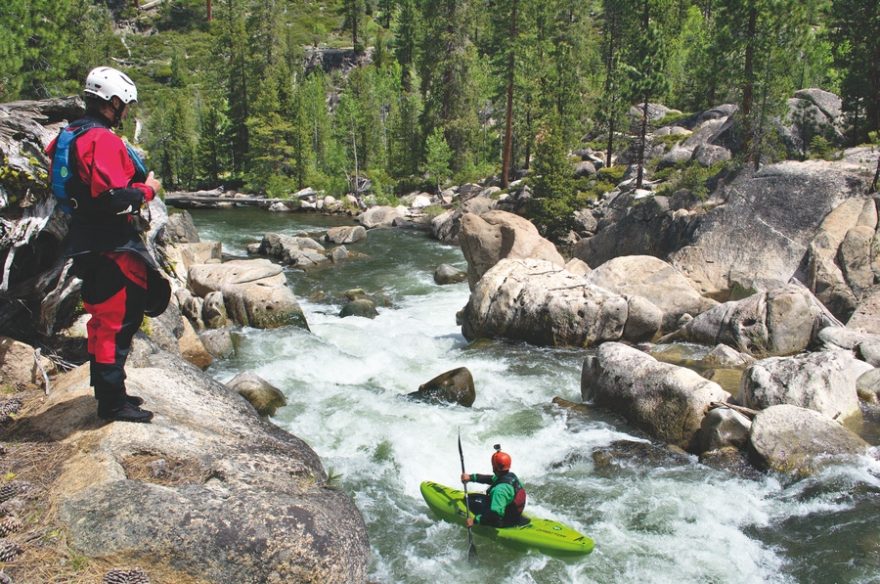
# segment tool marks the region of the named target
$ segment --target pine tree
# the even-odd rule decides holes
[[[70,29],[76,32],[76,41],[74,45],[76,53],[76,60],[71,69],[69,77],[74,80],[70,85],[71,90],[78,92],[81,84],[90,70],[96,67],[110,63],[116,41],[114,34],[112,16],[107,6],[97,5],[88,0],[77,0],[70,24]]]
[[[149,151],[151,166],[162,179],[166,188],[190,188],[196,184],[197,174],[195,138],[196,134],[192,103],[189,96],[191,92],[184,90],[163,92],[157,99],[151,115],[148,120],[146,141]]]
[[[576,191],[572,174],[572,168],[561,135],[562,133],[557,121],[540,132],[536,142],[536,150],[533,179],[531,179],[532,195],[527,208],[528,215],[544,236],[554,240],[562,239],[574,226],[574,212],[576,208]]]
[[[439,192],[443,185],[450,175],[450,163],[454,155],[444,136],[444,134],[440,128],[436,128],[428,137],[426,141],[426,159],[424,167],[424,171],[433,179]]]
[[[842,74],[841,91],[845,110],[850,114],[852,125],[852,142],[857,143],[866,140],[868,132],[880,130],[880,12],[874,0],[832,0],[829,34],[834,48],[834,62]]]
[[[800,0],[719,0],[718,19],[725,24],[718,27],[715,42],[724,49],[729,57],[724,63],[725,77],[732,82],[738,95],[741,150],[757,169],[767,144],[767,136],[770,119],[785,107],[785,99],[792,91],[798,69],[791,68],[791,55],[796,54],[806,40],[806,12]]]
[[[12,99],[18,96],[23,80],[21,73],[21,69],[24,63],[24,50],[29,35],[27,18],[29,14],[28,6],[29,0],[4,0],[0,13],[0,28],[3,32],[0,36],[0,100]]]
[[[700,6],[694,5],[688,7],[682,19],[678,34],[668,40],[669,52],[667,63],[667,77],[669,82],[668,105],[687,111],[702,111],[716,105],[723,72],[721,66],[722,51],[712,42],[715,36],[714,28],[716,24],[713,8],[714,0],[704,0]]]
[[[251,145],[249,156],[249,186],[272,197],[284,197],[289,195],[294,186],[290,164],[295,155],[292,144],[293,125],[287,116],[281,114],[282,108],[279,89],[280,85],[279,68],[274,68],[267,71],[270,77],[261,84],[261,90],[254,104],[253,111],[247,122]]]
[[[662,95],[667,89],[665,71],[667,55],[660,23],[659,16],[666,8],[664,0],[642,0],[642,21],[635,40],[632,58],[633,67],[631,71],[631,88],[634,96],[641,105],[641,116],[638,135],[637,173],[636,188],[641,188],[643,183],[649,102],[652,97]]]
[[[634,0],[603,0],[603,17],[604,21],[602,46],[605,76],[602,98],[602,104],[599,117],[604,124],[607,132],[606,165],[611,165],[614,148],[615,133],[620,130],[621,120],[629,106],[626,97],[629,93],[625,73],[627,69],[625,60],[627,56],[625,50],[630,41],[634,26],[633,15],[636,14]]]
[[[470,10],[469,3],[458,0],[441,0],[423,3],[421,20],[425,25],[419,51],[420,61],[419,69],[422,85],[421,93],[425,98],[423,118],[423,132],[429,136],[435,128],[442,128],[447,142],[454,154],[452,164],[453,171],[460,171],[473,166],[475,141],[480,132],[473,75],[477,52],[468,33]]]
[[[498,93],[503,97],[504,123],[502,146],[502,160],[501,183],[502,188],[508,188],[511,171],[513,148],[514,95],[517,77],[517,63],[519,56],[518,38],[521,18],[519,0],[503,0],[495,4],[495,9],[491,22],[491,43],[490,47],[495,76],[500,85]]]
[[[419,14],[417,0],[400,0],[393,25],[394,35],[393,50],[401,71],[401,83],[405,93],[413,90],[412,76],[415,74],[414,69],[418,56],[417,52],[419,39]]]
[[[363,52],[364,46],[361,39],[363,22],[366,9],[365,0],[343,0],[342,9],[344,18],[343,27],[351,32],[351,36],[353,49],[357,54]]]
[[[74,0],[32,0],[21,3],[16,0],[4,1],[0,16],[0,23],[4,24],[2,37],[10,30],[9,41],[0,41],[0,50],[8,42],[5,58],[11,57],[11,62],[0,65],[0,73],[8,68],[13,72],[8,81],[1,79],[12,90],[6,92],[11,95],[40,99],[69,92],[83,82],[70,81],[70,74],[74,71],[78,58],[76,32],[68,23],[76,17]]]
[[[229,120],[224,110],[224,103],[219,101],[209,104],[204,110],[201,119],[199,136],[197,147],[198,174],[201,181],[210,188],[218,186],[220,182],[220,177],[228,169],[229,139]]]
[[[314,157],[316,170],[328,171],[328,152],[332,139],[332,123],[326,106],[327,84],[325,76],[320,70],[309,74],[301,84],[298,91],[302,102],[309,140],[306,147],[310,150]]]
[[[389,156],[390,156],[389,167],[392,174],[398,177],[406,177],[413,176],[418,172],[422,149],[422,141],[419,124],[419,120],[422,110],[422,103],[420,95],[415,91],[401,93],[397,102],[390,112],[391,140]]]
[[[221,68],[219,75],[225,79],[225,87],[229,111],[231,146],[230,156],[233,174],[240,176],[246,169],[246,165],[249,155],[250,139],[247,121],[250,116],[250,73],[248,63],[248,53],[249,41],[245,24],[245,8],[242,0],[226,0],[218,42],[216,46],[221,52],[217,61]]]

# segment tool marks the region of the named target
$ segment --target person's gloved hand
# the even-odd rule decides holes
[[[466,473],[462,473],[461,476],[461,481],[462,483],[466,483],[470,481],[470,475]]]
[[[162,186],[159,180],[155,178],[154,173],[150,171],[144,183],[147,186],[153,191],[153,197],[149,197],[148,200],[150,200],[157,195],[162,188]]]

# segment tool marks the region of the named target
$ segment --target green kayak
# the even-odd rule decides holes
[[[473,529],[475,533],[498,541],[503,544],[520,549],[535,549],[549,555],[567,557],[585,555],[593,551],[594,543],[592,539],[559,522],[524,515],[528,522],[520,526],[503,528],[475,525]],[[464,501],[464,492],[430,481],[425,481],[420,484],[421,493],[431,510],[442,519],[453,523],[464,524],[466,513]]]

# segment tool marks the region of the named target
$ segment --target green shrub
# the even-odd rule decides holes
[[[674,166],[670,166],[657,171],[652,175],[652,180],[659,181],[664,181],[670,178],[678,169]]]
[[[732,162],[719,161],[707,168],[694,161],[681,168],[669,168],[662,171],[669,180],[656,190],[656,196],[670,196],[679,190],[687,190],[702,200],[706,199],[710,191],[709,185],[712,180],[723,172],[730,170]],[[658,178],[656,174],[654,178]]]
[[[423,209],[423,210],[428,218],[433,219],[438,216],[444,213],[447,210],[438,205],[431,205]]]
[[[265,186],[265,192],[268,198],[289,199],[293,193],[297,192],[297,187],[296,182],[293,178],[281,175],[272,175],[268,180]]]
[[[826,160],[833,156],[834,149],[828,139],[820,135],[814,135],[810,141],[809,148],[809,157],[812,159],[824,159]]]
[[[613,182],[616,186],[622,179],[626,172],[627,167],[623,165],[613,165],[615,166],[601,168],[597,172],[598,176],[608,181]]]
[[[675,112],[668,113],[662,118],[656,122],[652,122],[652,126],[657,128],[674,124],[678,122],[686,119],[693,115],[692,113],[682,112],[677,113]]]
[[[662,136],[655,136],[652,140],[654,144],[662,144],[668,149],[677,145],[685,140],[689,136],[685,134],[669,134]]]

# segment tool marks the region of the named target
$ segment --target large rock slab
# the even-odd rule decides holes
[[[264,258],[253,260],[235,260],[221,264],[204,264],[192,266],[188,272],[189,288],[196,294],[203,297],[218,291],[222,293],[228,317],[239,325],[260,328],[273,328],[289,325],[293,325],[308,328],[304,315],[292,291],[287,287],[286,278],[281,267]]]
[[[857,389],[857,380],[864,373],[874,368],[870,365],[857,359],[848,351],[837,350],[803,354],[791,357],[774,357],[758,361],[747,368],[743,376],[740,397],[746,407],[760,410],[775,405],[787,404],[814,410],[833,419],[843,419],[860,413]]]
[[[524,260],[502,259],[480,279],[461,315],[462,333],[468,339],[483,337],[523,340],[537,345],[587,347],[624,337],[626,327],[639,331],[641,338],[628,340],[644,340],[647,327],[637,323],[628,323],[629,307],[626,298],[593,285],[562,267],[545,260]],[[659,324],[659,318],[654,324],[654,332]]]
[[[646,353],[620,343],[610,342],[600,346],[595,356],[587,356],[582,369],[581,390],[583,399],[621,414],[631,423],[656,438],[693,452],[700,449],[699,435],[702,422],[709,409],[710,402],[725,402],[731,396],[717,384],[702,377],[692,370],[658,361]]]
[[[734,283],[768,279],[786,281],[797,274],[803,257],[826,215],[846,199],[863,196],[867,189],[867,180],[864,166],[842,161],[787,161],[765,167],[752,175],[744,173],[725,189],[727,203],[702,216],[692,229],[689,243],[671,255],[670,262],[689,278],[705,294],[713,295],[730,289]]]
[[[876,286],[869,290],[864,296],[847,322],[847,327],[864,332],[880,335],[880,286]]]
[[[675,332],[667,336],[664,340],[684,340],[709,345],[723,343],[740,351],[755,356],[788,355],[803,351],[811,344],[814,331],[819,329],[827,320],[822,307],[808,290],[800,286],[786,285],[767,292],[759,292],[742,300],[723,303],[699,315]]]
[[[828,308],[840,319],[847,320],[857,305],[859,297],[873,284],[873,273],[870,267],[870,247],[877,221],[877,213],[874,201],[866,197],[856,197],[844,201],[830,212],[823,220],[814,238],[810,241],[806,258],[805,283]]]
[[[472,290],[483,275],[502,259],[534,259],[545,260],[557,266],[563,266],[566,262],[550,241],[542,237],[535,226],[526,219],[508,212],[495,210],[479,215],[465,213],[461,218],[461,230],[459,240],[464,256],[468,263],[468,281]]]
[[[329,228],[325,236],[325,240],[335,244],[348,244],[357,242],[366,239],[367,235],[366,230],[362,225],[355,226],[342,226]]]
[[[300,268],[308,268],[323,264],[329,261],[324,247],[316,241],[307,237],[301,237],[275,233],[266,233],[260,243],[257,252],[275,259],[286,265],[290,265]]]
[[[590,272],[586,277],[589,282],[625,296],[634,295],[644,297],[663,311],[663,329],[670,330],[684,314],[697,315],[717,305],[717,301],[702,297],[690,282],[670,264],[652,256],[638,255],[634,256],[622,256],[608,261]]]
[[[759,412],[753,420],[750,432],[750,449],[759,463],[774,471],[804,476],[811,474],[835,458],[845,458],[866,454],[869,444],[852,432],[833,420],[815,411],[791,405],[775,405]]]
[[[255,259],[253,260],[234,260],[220,264],[200,264],[192,266],[188,275],[188,286],[194,294],[204,297],[212,292],[221,291],[225,285],[245,285],[258,282],[264,285],[283,285],[287,283],[281,266],[266,259]]]
[[[251,584],[297,582],[365,582],[369,549],[364,522],[352,500],[340,490],[331,487],[318,455],[303,441],[260,419],[252,407],[241,397],[179,359],[161,351],[147,355],[147,367],[128,367],[128,389],[144,398],[156,415],[151,424],[99,423],[85,365],[59,378],[47,401],[19,421],[15,431],[68,445],[74,454],[63,463],[62,472],[46,490],[72,549],[89,558],[154,566],[190,579],[221,584]]]
[[[405,208],[400,207],[376,206],[367,210],[355,219],[366,229],[372,229],[382,227],[389,227],[393,226],[395,220],[402,218],[405,212]]]

